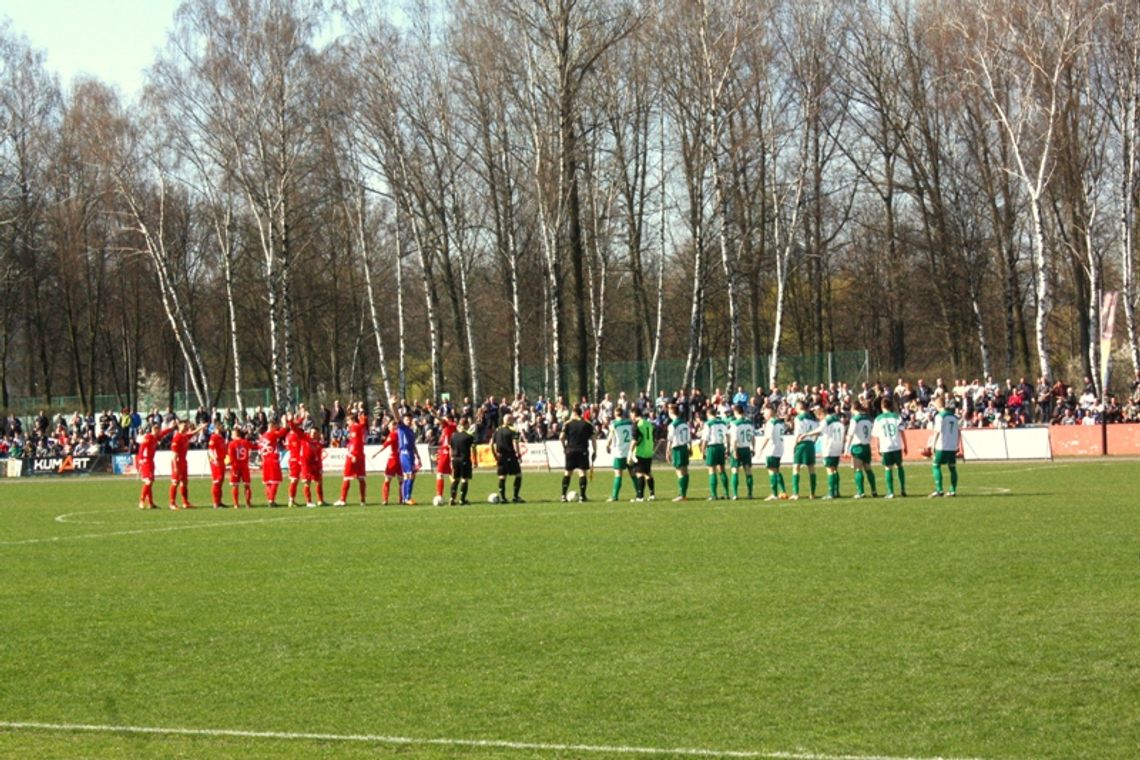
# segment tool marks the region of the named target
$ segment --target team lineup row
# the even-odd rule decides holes
[[[764,407],[764,423],[758,430],[742,406],[732,407],[731,416],[709,409],[698,437],[699,450],[708,469],[710,499],[739,498],[742,475],[748,498],[753,498],[753,457],[767,469],[770,492],[766,500],[799,499],[802,470],[808,471],[807,498],[815,498],[817,490],[816,457],[821,456],[827,475],[826,499],[840,497],[839,461],[849,456],[854,470],[855,498],[879,495],[871,465],[872,439],[877,439],[886,481],[886,497],[904,496],[906,443],[891,398],[881,399],[881,413],[873,418],[866,407],[859,404],[848,426],[834,409],[809,408],[807,400],[798,401],[791,432],[793,449],[792,484],[789,492],[781,471],[786,426],[773,407]],[[207,445],[213,508],[223,508],[223,485],[228,471],[232,508],[240,507],[239,491],[243,491],[245,508],[252,507],[251,454],[255,444],[261,459],[261,476],[269,506],[277,507],[277,493],[283,481],[281,449],[288,451],[288,506],[297,506],[300,489],[306,506],[326,505],[323,489],[324,440],[306,413],[288,414],[270,420],[266,430],[255,437],[249,430],[235,430],[229,437],[221,428],[212,431]],[[652,467],[656,434],[655,421],[635,407],[628,414],[619,408],[609,427],[604,449],[612,458],[614,478],[609,501],[619,500],[625,472],[631,473],[635,494],[633,501],[654,500],[656,493]],[[155,454],[159,443],[170,435],[171,462],[170,509],[176,509],[179,494],[183,509],[194,509],[188,494],[188,452],[191,440],[207,428],[184,420],[160,429],[149,427],[137,437],[136,469],[142,482],[139,509],[154,509]],[[470,416],[444,419],[436,461],[435,505],[444,503],[444,477],[450,477],[450,504],[467,504],[476,442]],[[414,479],[422,465],[410,414],[392,422],[376,456],[390,449],[384,476],[382,503],[389,504],[391,480],[399,480],[399,504],[414,505]],[[576,406],[560,437],[566,453],[560,500],[586,500],[590,472],[598,456],[598,437]],[[958,417],[940,395],[925,454],[933,458],[934,496],[956,495],[961,442]],[[491,501],[507,501],[506,480],[514,477],[512,502],[519,503],[522,478],[520,436],[509,413],[492,436],[490,448],[496,462],[498,489]],[[345,506],[353,479],[358,483],[360,505],[367,505],[365,442],[369,426],[366,410],[357,404],[350,416],[343,480],[337,506]],[[665,439],[667,456],[676,474],[679,492],[675,502],[688,499],[692,431],[676,405],[669,405]],[[942,465],[949,469],[950,488],[943,491]],[[578,474],[578,491],[569,491],[572,474]]]

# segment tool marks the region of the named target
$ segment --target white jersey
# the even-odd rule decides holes
[[[669,448],[689,447],[691,443],[691,434],[687,423],[680,419],[672,420],[668,427],[667,442]]]
[[[765,423],[763,430],[763,437],[760,449],[760,454],[767,458],[779,458],[783,456],[784,440],[783,442],[784,430],[784,423],[778,418],[774,417]]]
[[[755,436],[755,430],[751,421],[742,417],[733,421],[729,428],[729,439],[734,450],[752,450]]]
[[[956,452],[959,446],[960,422],[955,414],[949,411],[944,411],[935,416],[933,423],[933,427],[938,439],[934,447],[937,451]]]
[[[822,443],[822,456],[829,458],[842,457],[845,439],[845,430],[843,422],[837,416],[828,416],[824,421],[821,435]]]
[[[633,441],[633,424],[628,419],[624,418],[615,419],[611,426],[607,446],[616,458],[628,458]]]
[[[852,420],[849,433],[849,437],[852,445],[858,445],[869,446],[871,442],[873,423],[870,417],[864,414],[860,414],[855,416]]]
[[[706,446],[719,445],[725,445],[728,435],[728,426],[723,418],[717,417],[712,417],[707,420],[701,431],[701,440]]]
[[[811,442],[812,434],[817,432],[820,427],[820,423],[818,419],[807,413],[802,413],[795,417],[793,432],[797,444]],[[802,437],[807,435],[807,439]]]
[[[873,427],[873,435],[879,440],[879,449],[881,453],[900,451],[903,447],[902,434],[898,415],[885,411],[876,418]]]

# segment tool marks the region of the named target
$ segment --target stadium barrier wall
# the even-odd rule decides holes
[[[1103,443],[1103,433],[1100,425],[1087,426],[1083,425],[1066,426],[1062,425],[1055,425],[1049,427],[1050,433],[1051,450],[1054,457],[1077,457],[1100,456],[1105,454]]]
[[[1107,427],[1107,455],[1112,456],[1140,456],[1140,424],[1114,424]]]

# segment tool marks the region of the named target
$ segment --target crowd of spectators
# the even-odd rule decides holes
[[[938,394],[951,399],[964,427],[1014,428],[1032,424],[1066,425],[1140,422],[1140,375],[1138,371],[1123,405],[1114,394],[1101,399],[1089,377],[1079,386],[1039,379],[1033,386],[1025,380],[997,382],[990,376],[969,382],[962,378],[951,384],[938,377],[931,385],[921,378],[912,383],[900,377],[895,385],[863,382],[857,389],[844,382],[801,386],[798,382],[756,389],[751,394],[739,386],[733,394],[719,388],[707,395],[699,388],[672,392],[661,390],[652,399],[646,392],[607,394],[596,402],[579,399],[584,418],[594,424],[602,437],[617,408],[628,412],[634,408],[655,421],[663,433],[669,405],[674,404],[697,433],[707,409],[725,410],[738,404],[761,425],[763,407],[772,406],[790,423],[799,400],[834,411],[847,421],[859,401],[874,414],[882,397],[891,397],[906,429],[924,428],[936,412],[933,401]],[[125,409],[117,413],[35,415],[28,423],[15,416],[0,417],[0,459],[133,453],[138,432],[148,425],[161,430],[176,419],[174,411],[153,409],[147,414]],[[508,412],[525,442],[557,439],[572,410],[565,397],[529,399],[524,393],[511,398],[488,397],[479,405],[466,398],[457,403],[446,397],[442,402],[395,400],[374,405],[367,444],[381,443],[392,419],[410,417],[419,442],[431,445],[438,443],[442,417],[467,415],[475,424],[477,441],[486,442]],[[196,410],[193,421],[207,426],[191,446],[202,449],[212,428],[249,430],[255,437],[266,429],[272,410],[262,407],[251,410]],[[347,410],[338,399],[307,414],[311,423],[333,447],[347,445]]]

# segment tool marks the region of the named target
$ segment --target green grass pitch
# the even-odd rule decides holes
[[[140,512],[133,480],[0,481],[0,758],[243,757],[560,758],[719,756],[804,758],[1136,758],[1140,752],[1140,463],[1099,462],[964,464],[959,498],[932,500],[929,466],[908,467],[910,499],[707,503],[704,471],[693,469],[692,502],[674,504],[675,477],[660,469],[658,502],[608,504],[609,472],[598,473],[586,504],[558,504],[558,474],[526,474],[523,505],[488,505],[493,476],[477,475],[469,508],[412,507]],[[432,482],[418,481],[416,497],[430,502]],[[191,495],[206,503],[208,485],[194,480]],[[193,733],[109,729],[203,729]],[[852,493],[850,468],[843,469],[843,490]]]

